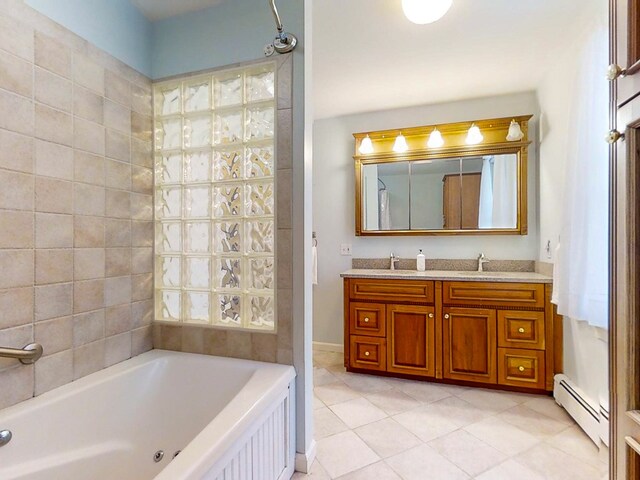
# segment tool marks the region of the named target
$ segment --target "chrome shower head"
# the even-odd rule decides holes
[[[273,47],[275,51],[281,54],[290,52],[297,46],[297,37],[290,33],[285,32],[274,0],[269,0],[271,9],[274,17],[278,33],[273,42]]]

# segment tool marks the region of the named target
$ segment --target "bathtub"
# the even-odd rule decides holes
[[[147,480],[211,479],[216,480],[266,480],[289,479],[294,469],[294,368],[286,366],[193,354],[153,350],[16,405],[0,411],[0,430],[8,429],[14,434],[10,442],[0,448],[0,480]]]

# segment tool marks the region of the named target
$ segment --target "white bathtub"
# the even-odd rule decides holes
[[[0,411],[0,430],[9,429],[13,435],[12,441],[0,448],[0,480],[147,480],[213,479],[228,480],[264,480],[289,479],[293,472],[294,457],[293,386],[295,374],[292,367],[218,357],[153,350],[32,399]],[[164,458],[156,463],[153,455],[160,450],[164,451]],[[183,451],[174,459],[174,452]]]

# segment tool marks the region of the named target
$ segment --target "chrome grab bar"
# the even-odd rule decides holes
[[[17,359],[24,364],[33,364],[43,355],[43,347],[37,343],[31,343],[21,349],[17,349],[2,347],[0,347],[0,357]]]

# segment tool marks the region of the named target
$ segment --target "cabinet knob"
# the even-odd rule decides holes
[[[626,70],[616,64],[612,64],[608,66],[606,74],[606,78],[610,81],[616,80],[618,78],[627,74]]]
[[[522,327],[521,326],[518,330],[519,333],[525,333],[525,329]]]
[[[366,356],[370,356],[370,352],[368,351],[367,351],[363,354]]]
[[[371,320],[367,317],[365,317],[364,320],[365,323],[367,323]]]
[[[522,372],[525,370],[525,367],[521,365],[521,366],[518,367],[518,369],[521,373]]]
[[[609,131],[605,137],[606,142],[610,144],[614,144],[615,143],[620,139],[624,138],[624,134],[623,134],[618,131],[614,129],[610,131]]]
[[[429,313],[428,316],[428,318],[434,318],[434,314],[433,313]]]
[[[449,314],[445,314],[444,317],[445,319],[449,319],[450,317],[450,315]]]

